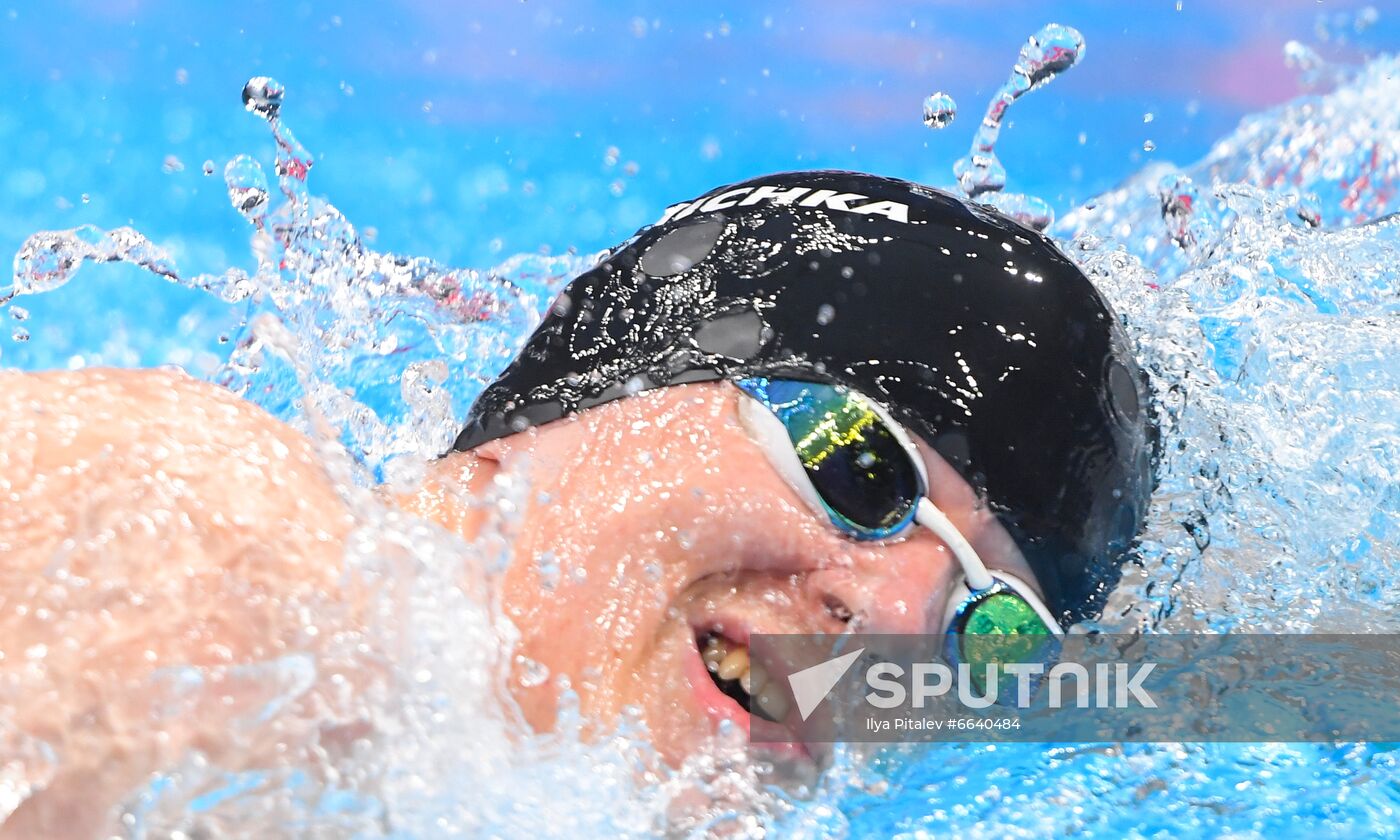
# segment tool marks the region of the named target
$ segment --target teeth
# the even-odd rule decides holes
[[[762,665],[751,660],[747,647],[728,641],[717,635],[711,635],[705,641],[701,655],[706,668],[718,681],[736,681],[753,705],[769,718],[779,721],[784,720],[790,708],[789,698],[782,690],[779,683],[770,683],[768,676]]]
[[[754,701],[763,711],[769,717],[776,721],[784,721],[789,711],[789,701],[777,684],[765,686],[754,698]]]
[[[751,662],[749,669],[739,680],[741,686],[746,693],[753,694],[758,691],[761,691],[767,681],[767,676],[761,665],[756,662]]]
[[[728,650],[724,642],[717,637],[711,635],[702,654],[702,659],[710,673],[717,672],[721,661],[727,656]]]
[[[747,647],[737,647],[728,652],[726,656],[720,661],[716,675],[723,680],[733,680],[738,679],[748,671],[750,663]]]

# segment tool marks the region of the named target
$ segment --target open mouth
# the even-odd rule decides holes
[[[770,681],[763,666],[750,658],[748,646],[727,638],[715,631],[706,631],[697,636],[696,643],[709,676],[721,693],[734,700],[740,707],[756,717],[775,723],[781,723],[790,710],[790,701],[778,682]]]

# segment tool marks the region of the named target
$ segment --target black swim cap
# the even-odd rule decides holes
[[[991,210],[917,184],[854,173],[816,171],[776,175],[729,186],[667,210],[662,220],[611,252],[599,265],[570,283],[515,361],[478,399],[454,448],[461,450],[636,392],[667,385],[764,374],[825,381],[852,387],[884,403],[896,418],[934,447],[982,494],[1025,554],[1054,612],[1068,623],[1096,614],[1119,575],[1118,566],[1140,528],[1153,482],[1146,385],[1117,318],[1087,278],[1045,237]]]

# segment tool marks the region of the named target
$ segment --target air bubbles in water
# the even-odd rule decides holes
[[[926,126],[936,130],[944,128],[953,122],[956,117],[957,111],[956,103],[950,95],[942,92],[936,92],[925,99],[923,105],[923,121]]]
[[[235,157],[226,165],[224,175],[230,201],[233,207],[246,218],[256,224],[266,212],[269,199],[268,181],[259,162],[248,155],[240,154]]]
[[[212,176],[216,169],[213,160],[207,160],[203,163],[202,170],[203,174],[207,176]]]
[[[258,76],[249,80],[242,90],[242,99],[245,109],[266,119],[273,120],[279,115],[285,88],[273,78],[265,76]]]

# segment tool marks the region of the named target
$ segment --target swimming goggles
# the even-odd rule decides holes
[[[858,541],[890,540],[904,536],[915,523],[930,529],[949,547],[962,569],[944,618],[951,657],[976,667],[990,659],[1006,661],[1007,645],[978,645],[975,636],[1060,636],[1064,632],[1029,584],[1002,570],[992,574],[966,539],[928,496],[928,480],[922,457],[907,433],[877,403],[846,387],[796,380],[754,377],[735,381],[739,388],[752,399],[740,399],[740,422],[783,477],[816,514],[826,518],[844,534]],[[1044,646],[1029,638],[1028,652]]]

